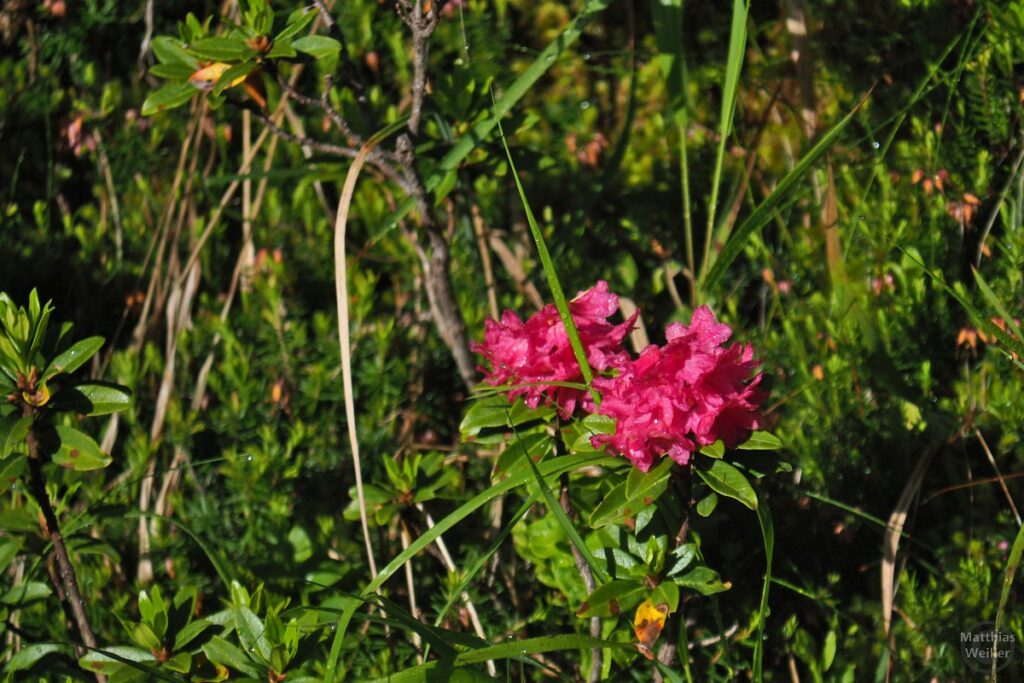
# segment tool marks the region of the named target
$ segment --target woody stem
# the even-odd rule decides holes
[[[30,481],[31,491],[38,504],[43,515],[47,534],[53,546],[58,566],[57,574],[61,585],[57,586],[58,592],[63,594],[66,605],[69,607],[83,644],[89,648],[96,648],[97,642],[87,616],[75,573],[56,516],[46,489],[38,440],[33,426],[29,429],[26,439],[29,453]],[[28,417],[34,416],[34,409],[26,404],[23,414]]]

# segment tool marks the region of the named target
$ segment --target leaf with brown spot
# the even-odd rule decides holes
[[[654,605],[651,600],[647,599],[639,605],[634,618],[634,632],[638,642],[637,647],[640,652],[649,659],[653,659],[652,647],[658,639],[664,627],[670,610],[668,605],[664,603]]]
[[[112,460],[110,456],[102,452],[99,446],[91,437],[76,429],[64,426],[55,426],[50,434],[40,434],[41,445],[45,441],[52,450],[51,458],[54,463],[62,466],[69,467],[77,471],[86,471],[104,468],[110,464]]]

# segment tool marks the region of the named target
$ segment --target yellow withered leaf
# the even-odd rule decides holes
[[[633,625],[637,641],[636,647],[649,661],[654,659],[653,647],[663,630],[670,610],[668,604],[662,603],[655,606],[649,598],[637,607]]]
[[[190,82],[196,87],[202,90],[211,90],[216,84],[225,71],[232,67],[229,63],[215,62],[195,71],[189,78]],[[231,83],[229,87],[233,87],[241,83],[245,80],[245,75],[237,78]]]

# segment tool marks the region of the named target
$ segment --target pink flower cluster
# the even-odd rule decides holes
[[[542,399],[555,404],[568,417],[579,403],[585,411],[615,418],[616,433],[594,436],[591,442],[624,455],[645,473],[664,454],[685,466],[696,449],[720,439],[728,446],[735,446],[760,426],[758,406],[763,397],[758,388],[762,375],[750,376],[758,365],[750,345],[723,346],[733,332],[729,326],[719,323],[706,305],[695,310],[689,327],[675,322],[667,328],[665,346],[650,345],[634,360],[622,346],[622,340],[634,324],[636,314],[618,326],[606,321],[618,308],[618,296],[608,292],[607,282],[599,281],[593,288],[576,296],[569,307],[591,366],[606,375],[594,379],[594,387],[602,394],[601,404],[596,406],[585,391],[551,383],[583,381],[565,330],[554,306],[549,305],[523,323],[517,314],[506,310],[500,322],[487,321],[484,341],[472,347],[491,363],[484,380],[494,386],[512,384],[510,400],[523,395],[528,405],[535,408]]]
[[[516,384],[509,392],[510,401],[523,395],[528,406],[535,407],[544,399],[558,406],[564,416],[570,416],[579,402],[587,412],[593,412],[593,403],[588,391],[550,384],[554,382],[578,383],[583,380],[565,328],[554,305],[548,304],[524,323],[516,313],[506,309],[500,321],[486,320],[484,342],[472,344],[472,349],[490,362],[492,369],[479,368],[487,374],[485,380],[493,386]],[[618,326],[606,320],[618,310],[618,296],[608,292],[608,283],[600,280],[593,288],[578,294],[568,305],[591,367],[598,372],[620,366],[628,361],[628,354],[622,347],[622,340],[632,327],[637,314]]]

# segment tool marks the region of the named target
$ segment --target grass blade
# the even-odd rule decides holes
[[[711,189],[707,209],[708,216],[705,237],[704,252],[701,269],[705,273],[709,264],[717,204],[727,141],[732,129],[739,85],[739,77],[742,67],[747,38],[746,26],[749,9],[749,1],[734,0],[732,23],[728,50],[726,76],[722,94],[719,131],[719,142],[713,169]]]
[[[594,377],[588,362],[577,330],[568,307],[568,303],[566,299],[544,239],[530,206],[516,168],[499,120],[497,121],[498,130],[507,158],[526,216],[555,304],[567,333],[574,354],[588,388],[596,404],[600,402],[600,397],[590,386]],[[495,104],[495,118],[498,119],[499,113]]]
[[[789,198],[789,192],[815,162],[819,160],[834,143],[852,120],[854,116],[866,100],[866,95],[845,117],[829,130],[778,184],[774,190],[739,226],[726,243],[703,279],[703,288],[710,288],[716,285],[723,277],[727,268],[741,252],[746,242],[752,234],[761,229],[770,219],[774,210]]]
[[[1004,615],[1005,609],[1016,573],[1021,563],[1022,555],[1024,555],[1024,525],[1018,531],[1009,555],[1001,592],[1000,599],[996,614],[994,625],[994,629],[998,634]],[[1001,660],[997,657],[992,657],[992,667],[990,679],[992,683],[996,682],[996,667]],[[993,649],[997,646],[999,642],[993,642]]]
[[[758,683],[763,680],[764,634],[769,611],[768,601],[770,586],[772,579],[772,569],[774,546],[774,528],[770,511],[761,493],[757,491],[758,502],[757,513],[765,547],[766,559],[766,566],[758,617],[758,623],[753,656],[753,680]]]
[[[434,625],[438,627],[454,604],[468,588],[469,584],[476,575],[487,563],[511,532],[514,527],[536,503],[538,495],[534,494],[530,496],[512,516],[509,521],[495,538],[488,550],[465,572],[463,578],[455,589],[451,591],[451,596],[436,617]]]
[[[587,563],[598,585],[606,583],[608,579],[571,521],[568,517],[544,479],[532,458],[526,457],[532,472],[549,508],[550,513],[554,514],[563,531]]]

